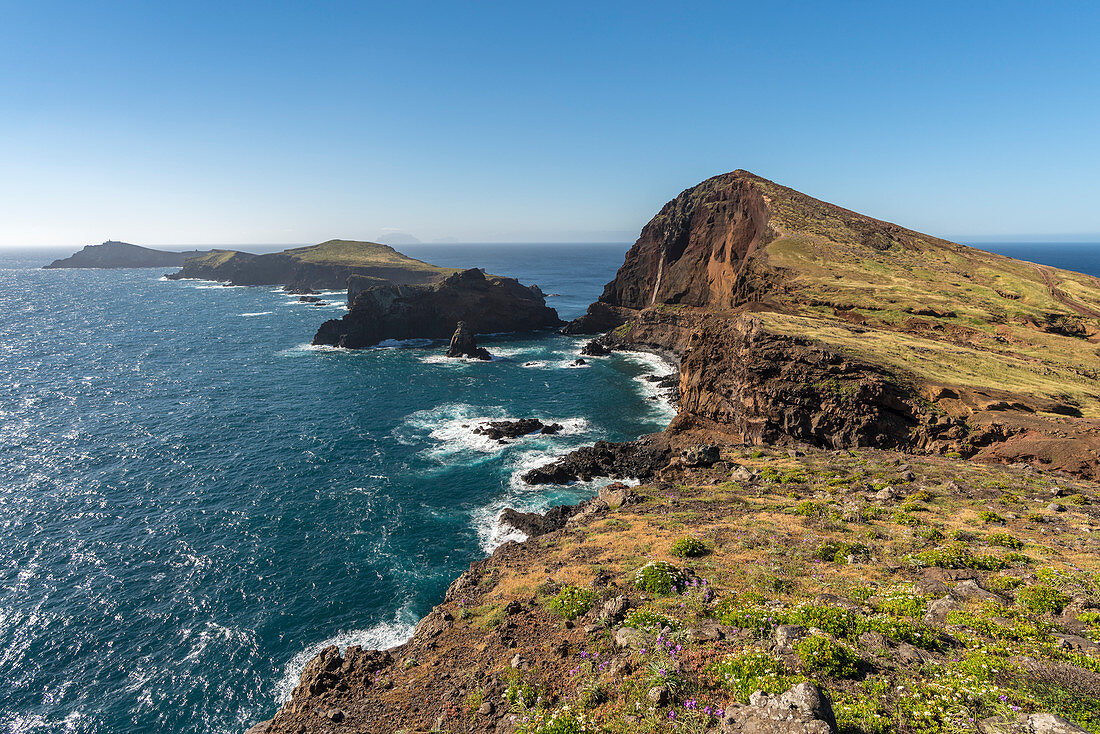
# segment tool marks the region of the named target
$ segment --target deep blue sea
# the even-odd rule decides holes
[[[332,306],[310,307],[272,288],[228,288],[196,281],[166,282],[160,270],[41,270],[57,253],[0,251],[0,672],[0,732],[237,732],[274,713],[308,658],[330,642],[386,646],[401,642],[464,568],[504,539],[493,520],[505,504],[532,509],[575,500],[593,488],[530,489],[517,480],[522,470],[598,438],[625,439],[663,428],[672,412],[639,376],[668,368],[643,355],[591,360],[588,367],[570,367],[583,341],[548,333],[536,338],[500,336],[480,340],[501,359],[487,363],[446,360],[440,344],[349,352],[308,348],[318,324],[342,313],[343,293],[331,294]],[[627,246],[450,246],[401,248],[442,265],[474,265],[540,285],[565,319],[579,315],[619,267]],[[563,434],[522,439],[504,446],[469,432],[476,419],[528,416],[563,422]]]
[[[159,270],[43,271],[39,266],[69,252],[0,251],[0,669],[0,732],[238,732],[275,712],[309,658],[328,643],[389,646],[402,641],[462,569],[506,538],[493,520],[504,505],[533,509],[578,499],[593,487],[527,488],[517,479],[522,470],[598,438],[625,439],[662,428],[673,414],[640,376],[668,368],[645,355],[619,355],[570,367],[582,341],[557,335],[482,339],[500,359],[487,363],[444,360],[440,343],[350,352],[307,347],[319,322],[341,314],[342,294],[330,294],[331,306],[313,307],[270,288],[226,288],[207,283],[164,281]],[[619,267],[627,245],[486,246],[420,245],[400,249],[439,265],[476,266],[541,286],[564,319],[579,315]],[[985,249],[1100,275],[1100,245],[986,245]],[[555,420],[567,426],[562,435],[531,437],[503,446],[473,435],[468,427],[478,419],[529,416]]]

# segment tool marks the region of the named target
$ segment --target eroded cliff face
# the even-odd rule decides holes
[[[684,192],[668,203],[644,228],[615,280],[608,284],[600,300],[609,304],[639,309],[658,304],[677,304],[723,308],[736,305],[740,300],[739,281],[747,259],[769,239],[769,210],[763,195],[744,171],[739,171],[710,179]]]
[[[614,279],[586,315],[566,326],[567,333],[602,333],[598,343],[607,348],[664,350],[679,356],[681,405],[670,431],[702,427],[753,443],[803,442],[828,448],[872,446],[961,455],[999,462],[1029,461],[1089,476],[1100,476],[1100,396],[1093,388],[1100,375],[1100,281],[1092,277],[1021,262],[935,238],[823,202],[742,170],[707,179],[673,199],[647,224]]]
[[[516,279],[485,275],[481,270],[471,269],[453,275],[438,283],[427,285],[379,285],[372,279],[351,278],[349,282],[349,312],[340,319],[333,319],[322,324],[313,340],[314,345],[328,345],[354,349],[369,347],[383,340],[419,338],[444,339],[451,337],[458,322],[464,322],[470,331],[481,334],[529,331],[560,326],[562,322],[554,309],[547,307],[542,293],[534,286],[523,286]]]

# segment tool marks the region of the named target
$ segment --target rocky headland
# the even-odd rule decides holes
[[[148,268],[155,267],[180,267],[190,258],[207,256],[211,252],[197,250],[178,252],[159,250],[117,241],[108,241],[98,245],[88,245],[81,250],[66,258],[56,260],[44,267],[44,269],[86,268],[95,269]]]
[[[463,322],[470,333],[481,334],[529,331],[557,327],[563,323],[554,309],[546,306],[544,294],[535,286],[524,286],[515,279],[488,275],[476,268],[455,273],[435,283],[419,285],[380,284],[371,278],[351,277],[348,282],[348,312],[340,319],[329,320],[321,325],[313,340],[313,345],[326,345],[355,349],[369,347],[388,339],[400,340],[416,338],[446,339],[452,336],[458,322]]]
[[[566,326],[567,333],[602,333],[590,349],[645,348],[668,350],[679,357],[680,412],[671,430],[704,429],[752,443],[804,442],[830,448],[871,446],[959,456],[1000,463],[1026,462],[1094,477],[1100,472],[1100,392],[1095,389],[1100,370],[1100,279],[1024,262],[928,236],[829,204],[741,170],[709,179],[674,198],[643,230],[618,273],[586,315]]]
[[[600,300],[565,331],[598,335],[584,353],[597,359],[616,349],[651,349],[678,362],[679,412],[667,431],[630,443],[596,443],[524,476],[529,483],[561,483],[602,476],[639,479],[638,487],[614,482],[589,501],[540,514],[505,510],[500,519],[529,537],[505,544],[459,577],[406,643],[385,652],[329,648],[308,665],[288,703],[252,732],[466,732],[543,734],[672,732],[790,734],[945,734],[959,732],[1018,734],[1100,733],[1100,399],[1097,390],[1100,280],[974,250],[850,212],[739,170],[684,191],[649,222]]]
[[[280,285],[293,292],[345,289],[351,276],[378,284],[406,285],[432,283],[455,273],[456,269],[438,267],[406,256],[388,246],[377,243],[336,239],[311,246],[285,250],[281,252],[258,255],[239,251],[219,250],[187,260],[180,271],[169,275],[169,279],[203,279],[244,286]]]

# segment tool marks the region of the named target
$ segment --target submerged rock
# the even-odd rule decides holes
[[[457,327],[452,336],[445,356],[451,358],[465,357],[487,361],[492,359],[491,354],[485,349],[477,346],[474,333],[469,329],[464,321],[459,321]]]

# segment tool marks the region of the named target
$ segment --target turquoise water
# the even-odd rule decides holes
[[[307,659],[329,642],[386,646],[402,641],[458,573],[504,538],[493,519],[506,503],[529,509],[577,499],[592,487],[526,489],[516,478],[522,469],[599,438],[626,439],[663,427],[671,413],[637,377],[662,367],[639,357],[619,356],[569,368],[581,341],[552,334],[482,340],[501,359],[487,364],[442,360],[440,345],[345,352],[306,347],[319,322],[342,313],[339,306],[309,307],[268,288],[225,288],[203,283],[162,281],[160,271],[42,271],[54,253],[0,253],[0,663],[6,686],[0,697],[0,730],[16,732],[235,732],[273,714]],[[472,264],[541,284],[566,319],[581,313],[621,263],[625,246],[526,248],[450,246],[434,258],[442,264]],[[505,446],[473,436],[463,425],[479,417],[550,418],[566,425],[563,435],[527,438]]]

